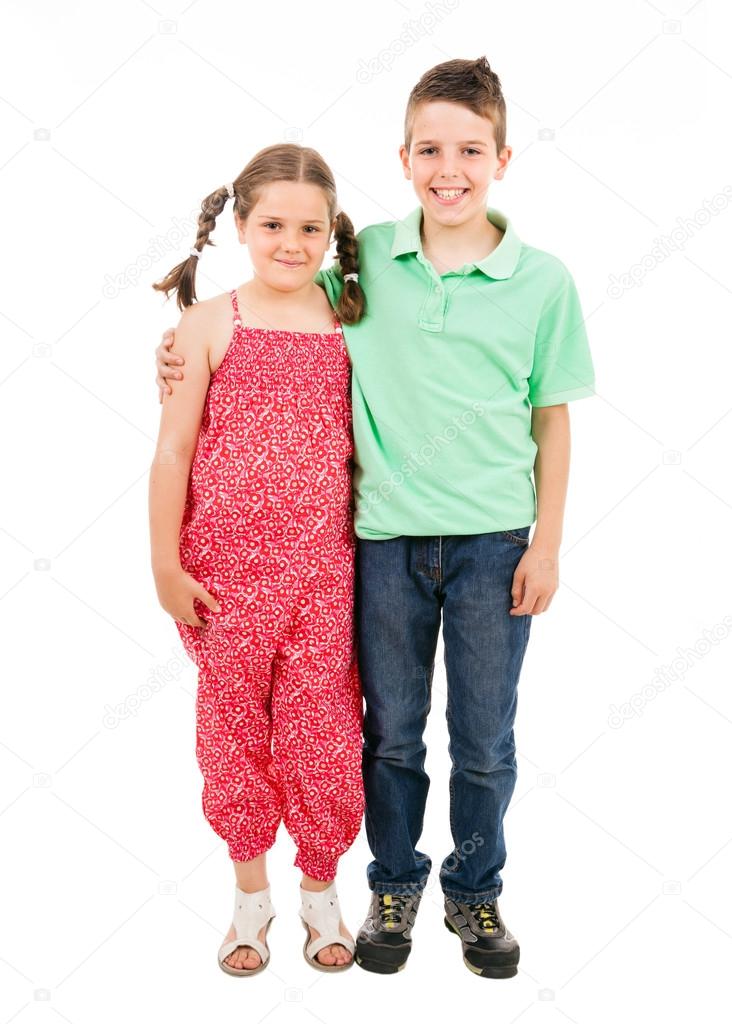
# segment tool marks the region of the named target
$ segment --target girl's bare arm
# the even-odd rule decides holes
[[[210,380],[208,332],[211,326],[207,308],[195,304],[185,310],[175,333],[175,348],[186,361],[186,376],[163,402],[158,439],[149,478],[149,500],[151,563],[161,603],[175,618],[196,625],[204,625],[193,610],[193,597],[198,597],[214,610],[217,606],[214,599],[182,570],[179,555],[179,537],[191,465],[197,444],[203,409]]]

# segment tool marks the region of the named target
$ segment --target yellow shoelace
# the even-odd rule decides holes
[[[470,905],[470,908],[476,918],[482,930],[492,932],[498,930],[498,920],[496,915],[496,911],[492,904],[488,904]]]

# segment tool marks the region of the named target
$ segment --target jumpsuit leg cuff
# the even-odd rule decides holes
[[[267,852],[274,844],[276,836],[272,835],[268,837],[258,837],[247,839],[233,839],[228,842],[228,849],[230,858],[234,861],[245,862],[253,859],[261,854]]]
[[[298,849],[294,864],[305,874],[319,881],[330,881],[336,877],[339,855],[323,850],[308,850]]]

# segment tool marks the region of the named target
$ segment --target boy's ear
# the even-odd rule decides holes
[[[494,177],[495,180],[499,180],[503,179],[507,167],[512,155],[512,147],[508,146],[504,146],[499,157],[499,165]]]
[[[409,157],[409,152],[404,144],[400,145],[399,154],[403,168],[405,177],[407,180],[411,180],[412,175]]]

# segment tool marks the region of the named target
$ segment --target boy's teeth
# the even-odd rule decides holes
[[[467,189],[462,188],[458,189],[434,189],[438,196],[442,198],[449,199],[455,198],[464,193]]]

